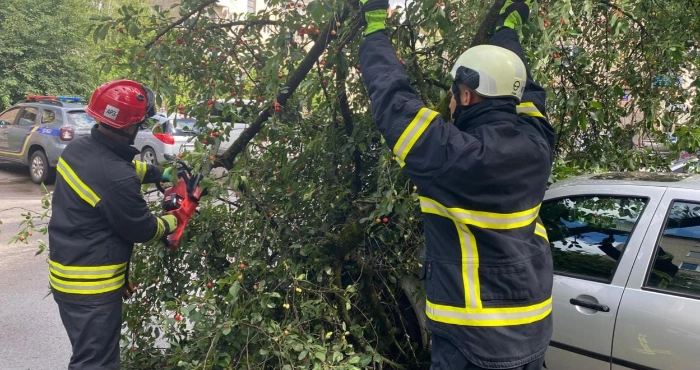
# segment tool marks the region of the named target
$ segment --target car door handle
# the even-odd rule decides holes
[[[573,305],[579,306],[595,310],[597,311],[608,312],[610,311],[610,308],[606,305],[590,302],[573,298],[571,298],[569,302]]]

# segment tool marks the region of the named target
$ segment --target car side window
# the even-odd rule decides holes
[[[553,257],[554,271],[557,274],[608,283],[612,281],[619,260],[624,252],[626,244],[647,202],[645,198],[598,196],[580,196],[543,201],[540,211],[540,218],[547,231]]]
[[[657,243],[653,261],[648,269],[645,286],[683,294],[687,294],[700,296],[700,203],[696,203],[681,201],[674,201],[667,216],[664,228]]]
[[[35,124],[38,113],[38,109],[34,107],[25,107],[25,108],[18,122],[18,125],[23,126],[31,126]]]
[[[14,124],[16,118],[20,110],[20,106],[15,108],[10,109],[1,115],[0,116],[0,126],[5,126],[9,125]]]
[[[56,110],[52,109],[44,108],[42,111],[42,118],[41,123],[44,124],[49,124],[56,123],[61,121],[61,116]]]

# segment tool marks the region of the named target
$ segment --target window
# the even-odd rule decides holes
[[[41,123],[43,124],[47,124],[59,122],[61,121],[61,116],[55,110],[51,109],[46,109],[45,107],[42,112],[42,119]]]
[[[25,107],[23,112],[19,120],[18,124],[21,126],[31,126],[35,124],[38,113],[38,109],[34,107]]]
[[[1,115],[0,116],[0,125],[9,125],[14,124],[16,118],[19,112],[20,108],[19,107],[8,110]]]
[[[555,273],[580,278],[608,283],[612,281],[618,262],[624,252],[626,244],[646,204],[647,199],[626,197],[581,196],[547,201],[541,207],[540,216],[547,231],[553,256]]]
[[[92,117],[88,115],[85,111],[80,110],[78,111],[72,111],[68,112],[67,117],[68,123],[75,126],[83,128],[89,128],[97,124],[96,120]]]
[[[700,241],[700,204],[681,201],[675,201],[672,205],[666,220],[665,225],[654,254],[653,262],[648,270],[645,286],[685,294],[700,295],[700,256],[700,252],[694,250]]]

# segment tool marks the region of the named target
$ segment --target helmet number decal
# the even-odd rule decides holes
[[[116,119],[119,112],[119,109],[110,105],[107,105],[105,109],[103,114],[104,116],[112,119]]]

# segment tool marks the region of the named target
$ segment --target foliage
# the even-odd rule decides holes
[[[4,2],[0,9],[0,75],[0,110],[4,110],[28,94],[89,96],[99,82],[111,79],[119,75],[100,75],[101,64],[95,64],[94,57],[104,48],[109,46],[109,40],[98,45],[92,41],[92,35],[86,36],[90,23],[89,17],[94,16],[98,17],[117,13],[105,4],[84,0],[69,0],[37,2],[26,0],[12,0]],[[136,0],[115,0],[109,2],[110,5],[131,4],[143,4]]]
[[[224,165],[227,171],[205,182],[211,194],[201,205],[201,213],[191,222],[178,250],[170,251],[157,244],[139,247],[132,260],[132,278],[140,287],[125,307],[124,367],[131,368],[175,367],[205,369],[250,368],[427,368],[429,355],[417,324],[421,314],[410,307],[414,298],[402,288],[416,282],[421,259],[422,231],[415,187],[405,178],[373,125],[357,64],[357,52],[361,39],[354,5],[338,1],[268,1],[266,10],[221,20],[212,1],[185,0],[177,11],[124,6],[114,15],[101,17],[92,27],[95,39],[114,38],[116,47],[99,58],[108,73],[114,68],[155,88],[165,109],[197,117],[203,128],[208,120],[216,127],[198,133],[196,149],[183,158],[196,166]],[[677,0],[662,3],[622,0],[615,3],[559,0],[542,3],[522,32],[534,77],[548,89],[548,114],[559,133],[552,181],[585,172],[609,170],[662,169],[679,150],[697,151],[697,45],[697,9]],[[443,112],[450,64],[470,43],[492,3],[463,1],[446,3],[408,2],[390,18],[390,35],[420,98]],[[662,139],[661,128],[676,122],[678,115],[663,108],[682,101],[695,103],[670,157],[632,145],[632,135],[643,132]],[[230,133],[216,109],[242,122],[255,122],[222,157],[209,157],[210,144]],[[665,82],[653,87],[654,76],[687,76],[682,88]],[[625,127],[619,122],[636,110],[645,115]],[[239,116],[237,108],[246,105],[255,111],[247,117]],[[628,103],[620,103],[624,92],[632,92]]]

